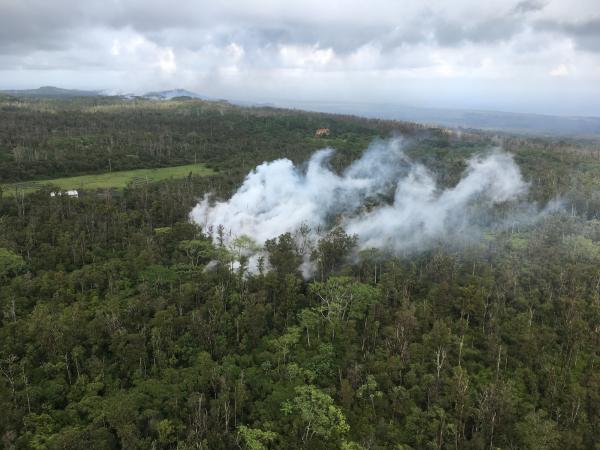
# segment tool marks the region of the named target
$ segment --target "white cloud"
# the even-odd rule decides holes
[[[121,51],[121,45],[119,40],[118,39],[114,39],[111,48],[111,54],[114,56],[119,56]]]
[[[549,71],[549,74],[554,77],[562,77],[566,76],[570,74],[570,71],[566,64],[560,64]]]
[[[99,0],[81,2],[74,0],[21,0],[17,2],[0,2],[0,88],[33,87],[59,79],[64,86],[142,91],[147,89],[183,87],[213,96],[259,101],[322,99],[331,101],[350,97],[359,101],[441,104],[439,106],[503,108],[547,112],[550,101],[558,108],[567,103],[578,105],[575,112],[600,114],[600,45],[594,46],[599,37],[597,0],[555,0],[548,2],[509,0],[411,0],[400,2],[389,0],[302,1],[248,0],[209,3],[185,0],[172,4],[156,0],[120,0],[109,7]],[[526,106],[522,106],[524,92],[528,95]],[[90,85],[98,79],[101,85]]]
[[[172,49],[168,49],[160,50],[159,53],[159,59],[158,64],[161,70],[165,74],[170,75],[174,74],[177,68],[177,65],[175,60],[175,56]]]
[[[322,49],[316,44],[313,46],[292,46],[286,45],[281,47],[279,51],[282,63],[284,67],[309,67],[322,68],[327,66],[334,61],[335,54],[331,48]]]

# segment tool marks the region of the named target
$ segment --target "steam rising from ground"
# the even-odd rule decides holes
[[[494,152],[486,157],[475,157],[469,161],[467,170],[458,184],[454,187],[439,191],[432,175],[422,165],[413,165],[407,176],[399,180],[395,192],[393,204],[380,207],[366,214],[350,218],[346,221],[345,228],[348,233],[358,235],[363,246],[368,247],[393,249],[397,251],[423,246],[438,239],[451,236],[461,232],[472,233],[477,222],[481,222],[483,211],[489,207],[515,199],[526,192],[527,186],[511,156],[505,153]]]
[[[293,233],[303,226],[309,226],[313,238],[317,238],[336,226],[341,226],[350,234],[357,234],[360,248],[376,248],[398,252],[425,248],[435,242],[479,229],[483,221],[490,225],[489,218],[481,219],[498,205],[517,200],[526,193],[527,188],[519,169],[509,154],[495,150],[484,156],[479,155],[468,161],[467,168],[457,185],[444,189],[438,188],[433,174],[423,165],[412,162],[402,150],[404,143],[400,138],[388,141],[377,141],[368,148],[363,155],[339,175],[328,168],[328,162],[334,151],[327,149],[316,152],[304,167],[297,167],[287,158],[261,164],[247,176],[243,184],[230,200],[212,204],[207,196],[191,212],[191,219],[214,233],[218,225],[223,225],[227,239],[247,234],[261,246],[267,240],[288,232]]]

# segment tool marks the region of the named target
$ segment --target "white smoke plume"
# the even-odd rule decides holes
[[[397,252],[425,248],[438,240],[462,233],[470,233],[479,226],[483,212],[501,204],[517,200],[527,193],[527,185],[511,155],[495,150],[484,156],[476,156],[469,160],[467,168],[460,181],[453,188],[439,189],[433,174],[423,165],[412,162],[403,152],[404,141],[400,138],[387,141],[376,141],[340,175],[328,168],[328,161],[333,153],[332,149],[320,150],[313,155],[305,167],[297,167],[287,158],[261,164],[247,176],[239,190],[227,201],[212,203],[207,196],[190,212],[192,220],[215,233],[218,226],[223,225],[227,240],[244,235],[249,236],[259,245],[286,232],[294,233],[302,226],[309,226],[313,238],[317,238],[336,226],[341,226],[350,234],[357,234],[361,248],[378,248]],[[368,205],[375,205],[369,210]]]
[[[345,221],[345,228],[348,233],[358,235],[363,247],[392,249],[399,251],[422,246],[437,239],[466,232],[472,233],[476,222],[480,219],[482,208],[516,199],[527,191],[527,186],[522,177],[519,169],[510,155],[496,151],[486,157],[476,157],[470,160],[466,172],[456,186],[440,191],[431,173],[421,165],[414,165],[407,176],[399,180],[395,192],[393,204],[380,207],[366,214],[350,218]]]
[[[223,225],[227,234],[232,236],[249,235],[259,244],[286,232],[294,232],[302,225],[306,225],[316,232],[323,229],[335,215],[349,214],[361,206],[366,198],[385,193],[400,174],[408,169],[409,162],[402,151],[402,141],[398,139],[385,143],[377,142],[368,149],[361,158],[348,167],[342,175],[335,174],[326,164],[334,152],[331,148],[318,151],[309,160],[305,171],[298,168],[287,158],[261,164],[247,176],[242,186],[227,202],[218,202],[211,206],[208,196],[191,211],[191,218],[206,229]]]

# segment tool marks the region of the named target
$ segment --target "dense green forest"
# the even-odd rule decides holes
[[[121,190],[86,191],[78,198],[49,196],[51,185],[31,194],[0,195],[0,447],[8,449],[523,449],[600,449],[600,148],[596,142],[555,140],[471,132],[456,133],[415,124],[179,99],[163,102],[95,97],[66,100],[22,99],[0,98],[0,183],[7,190],[14,183],[112,171],[203,163],[215,174],[133,185]],[[256,164],[284,156],[301,163],[320,147],[331,146],[338,150],[331,163],[337,171],[350,164],[375,137],[406,136],[410,156],[436,172],[440,186],[455,185],[469,156],[489,147],[500,146],[513,154],[529,184],[530,201],[542,204],[559,196],[567,210],[532,225],[492,233],[461,249],[442,243],[424,253],[395,257],[368,252],[357,258],[356,240],[337,230],[318,241],[311,251],[323,267],[318,278],[306,281],[299,272],[300,250],[289,233],[267,242],[265,250],[271,269],[254,274],[232,263],[236,251],[188,221],[189,211],[206,192],[227,198]],[[315,138],[316,128],[330,127],[330,136]]]

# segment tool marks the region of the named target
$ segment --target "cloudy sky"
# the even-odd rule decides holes
[[[344,101],[459,108],[471,108],[561,114],[600,115],[600,0],[372,0],[368,1],[266,0],[211,1],[199,0],[0,0],[0,89],[37,87],[41,85],[142,93],[149,90],[183,88],[214,97],[261,102]]]

